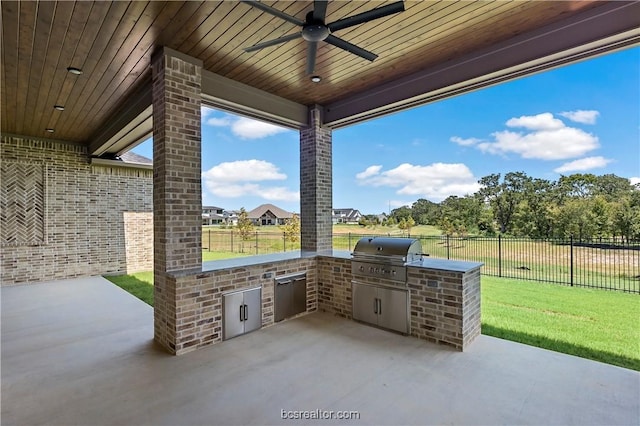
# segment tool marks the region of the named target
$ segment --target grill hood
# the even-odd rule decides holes
[[[421,260],[422,252],[422,248],[420,240],[411,238],[370,237],[363,237],[356,243],[353,254],[353,259],[367,260],[379,262],[396,263],[411,263]]]

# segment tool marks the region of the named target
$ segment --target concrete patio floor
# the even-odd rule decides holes
[[[100,277],[2,288],[2,336],[1,341],[2,425],[54,424],[59,425],[219,425],[242,424],[464,424],[547,424],[638,424],[640,420],[640,373],[482,335],[466,354],[321,313],[310,314],[179,357],[170,356],[153,344],[153,309]],[[360,420],[288,420],[281,417],[282,410],[358,410]]]

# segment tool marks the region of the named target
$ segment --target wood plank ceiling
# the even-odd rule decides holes
[[[305,73],[306,41],[299,39],[247,54],[241,48],[299,31],[298,27],[237,1],[169,2],[5,1],[1,3],[2,49],[1,85],[1,131],[5,133],[45,137],[88,143],[97,130],[115,111],[127,95],[150,78],[150,57],[155,48],[164,45],[202,60],[207,70],[305,105],[329,103],[456,57],[466,54],[593,7],[600,3],[587,1],[406,1],[404,12],[337,32],[339,37],[379,55],[376,61],[370,62],[325,43],[320,43],[315,73],[324,78],[320,84],[311,83]],[[330,22],[387,4],[393,1],[329,1],[326,22]],[[303,20],[313,3],[302,1],[264,1],[269,5]],[[84,71],[80,76],[69,74],[66,67],[78,67]],[[54,110],[54,105],[64,105],[64,111]],[[54,134],[47,133],[47,128],[56,129]]]

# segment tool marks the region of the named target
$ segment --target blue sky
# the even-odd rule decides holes
[[[488,174],[521,171],[533,177],[555,180],[564,175],[575,173],[615,174],[640,183],[640,48],[632,48],[550,71],[338,130],[333,132],[334,208],[356,208],[365,214],[381,213],[422,198],[438,202],[450,195],[462,196],[478,189],[477,181]],[[264,203],[271,203],[290,211],[299,212],[299,133],[216,110],[203,109],[202,145],[203,203],[233,210],[243,207],[250,210]],[[134,152],[152,158],[151,141],[135,147]]]

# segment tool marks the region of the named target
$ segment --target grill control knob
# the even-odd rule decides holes
[[[359,268],[360,271],[364,271],[364,266],[361,265]]]

